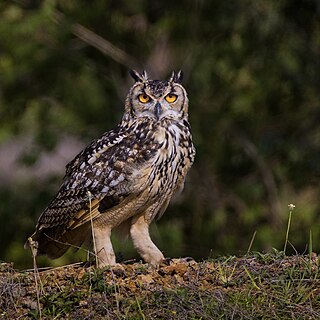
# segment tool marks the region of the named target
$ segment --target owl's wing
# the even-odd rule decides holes
[[[64,243],[80,246],[88,233],[84,229],[90,227],[90,222],[96,219],[104,212],[136,196],[141,190],[141,184],[133,182],[136,173],[154,154],[157,149],[155,145],[151,145],[139,137],[140,130],[125,130],[121,125],[114,130],[107,132],[100,138],[94,141],[80,153],[67,165],[64,180],[56,196],[39,218],[35,233],[33,234],[32,239],[38,242],[38,254],[45,253],[54,258],[62,255],[68,248]]]

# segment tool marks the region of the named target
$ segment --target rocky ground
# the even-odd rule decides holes
[[[308,256],[298,256],[286,257],[281,253],[263,254],[257,253],[247,257],[224,257],[211,261],[197,262],[191,259],[169,259],[156,269],[140,263],[126,263],[110,269],[99,270],[92,266],[81,264],[70,265],[52,269],[20,271],[15,270],[11,264],[0,263],[0,319],[320,319],[319,257],[315,254]]]

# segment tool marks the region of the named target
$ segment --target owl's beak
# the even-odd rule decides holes
[[[158,119],[156,120],[159,120],[162,113],[162,107],[160,103],[158,101],[155,106],[155,110],[154,110],[156,118]]]

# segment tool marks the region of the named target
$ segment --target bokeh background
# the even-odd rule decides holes
[[[0,2],[0,260],[12,261],[17,268],[32,267],[31,253],[23,249],[24,241],[33,231],[37,218],[58,189],[67,163],[90,141],[116,126],[122,115],[125,96],[132,82],[128,74],[129,68],[146,69],[153,78],[165,79],[175,70],[183,69],[185,75],[184,82],[190,101],[190,120],[197,152],[196,161],[187,179],[185,190],[156,225],[152,226],[152,236],[167,257],[190,256],[198,259],[230,254],[245,254],[252,242],[251,250],[264,251],[283,248],[289,211],[288,204],[295,204],[289,236],[288,252],[306,252],[312,233],[312,250],[319,251],[320,229],[319,181],[320,166],[320,2],[316,0],[243,0],[239,1],[201,0],[165,1],[75,0],[18,0]],[[136,257],[130,242],[115,241],[116,249],[125,260]],[[85,258],[85,250],[78,255],[68,254],[58,261],[38,260],[41,265],[65,264]]]

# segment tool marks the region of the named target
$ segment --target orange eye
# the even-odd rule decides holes
[[[167,102],[172,103],[176,101],[177,97],[177,95],[173,94],[168,94],[165,98]]]
[[[148,95],[144,94],[140,94],[138,97],[139,101],[142,103],[147,103],[150,99],[150,97]]]

